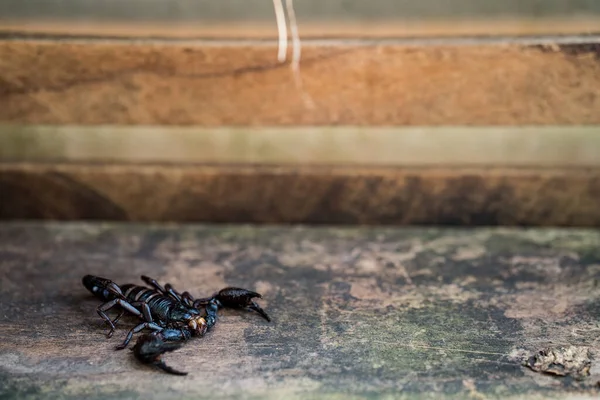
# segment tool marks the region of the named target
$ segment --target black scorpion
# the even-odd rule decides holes
[[[252,300],[263,297],[259,294],[242,288],[226,287],[208,298],[195,299],[187,292],[180,294],[168,283],[163,287],[155,280],[146,276],[140,277],[150,288],[133,284],[118,285],[107,279],[86,274],[82,280],[84,286],[94,295],[104,301],[97,309],[98,314],[111,326],[107,336],[111,337],[120,318],[126,313],[139,317],[143,322],[131,329],[124,340],[116,349],[120,350],[126,348],[135,333],[148,329],[152,331],[139,337],[133,348],[134,355],[141,362],[154,365],[169,373],[180,375],[187,375],[168,366],[161,360],[161,355],[179,348],[183,342],[193,337],[201,337],[216,324],[218,308],[233,308],[254,310],[268,321],[272,320],[261,307]],[[107,315],[107,311],[118,306],[120,311],[114,321]]]

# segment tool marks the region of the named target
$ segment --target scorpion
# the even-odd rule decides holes
[[[130,330],[122,343],[115,348],[121,350],[126,348],[135,334],[145,330],[152,332],[139,336],[132,350],[134,355],[141,363],[153,365],[168,373],[179,375],[187,375],[187,373],[172,368],[161,360],[162,354],[173,351],[181,347],[182,343],[193,337],[203,337],[217,322],[217,311],[221,308],[244,309],[255,311],[270,323],[271,319],[267,314],[253,299],[263,297],[259,293],[236,287],[225,287],[211,297],[195,299],[188,292],[178,293],[168,282],[163,288],[155,279],[142,275],[141,278],[149,287],[132,284],[119,285],[108,279],[91,275],[87,275],[82,278],[83,285],[94,295],[105,302],[97,307],[97,313],[110,327],[106,337],[112,337],[119,319],[127,313],[139,318],[143,321]],[[107,315],[107,311],[117,306],[121,310],[114,320]]]

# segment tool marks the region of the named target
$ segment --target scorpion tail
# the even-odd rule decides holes
[[[181,376],[185,376],[189,374],[186,372],[176,370],[166,364],[165,364],[160,358],[156,360],[151,364],[166,372],[172,374]]]
[[[98,285],[102,282],[99,281],[105,278],[101,278],[91,275],[85,275],[82,279],[82,283],[86,289],[88,289],[90,292],[95,293],[95,292],[94,288],[100,286]]]
[[[166,342],[157,334],[146,334],[139,337],[133,349],[133,351],[135,356],[141,363],[153,365],[168,373],[179,375],[186,375],[189,373],[176,370],[164,363],[161,358],[162,354],[176,350],[180,348],[181,344],[178,343]]]
[[[104,290],[105,292],[107,286],[110,281],[107,279],[91,275],[86,275],[82,278],[82,282],[85,288],[89,290],[93,294],[103,300],[105,300],[105,296]]]
[[[90,275],[86,275],[82,278],[82,282],[85,288],[87,289],[94,295],[102,300],[107,301],[113,298],[118,297],[122,297],[123,295],[120,288],[113,282],[108,279],[96,276]]]

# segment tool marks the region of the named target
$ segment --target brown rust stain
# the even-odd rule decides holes
[[[0,215],[30,216],[28,218],[49,219],[62,219],[71,217],[92,219],[99,218],[123,220],[127,218],[125,211],[88,185],[77,181],[70,174],[50,173],[32,176],[24,171],[15,171],[10,174],[0,173],[0,191],[2,195],[2,201],[0,205]]]
[[[568,56],[573,56],[576,61],[579,58],[583,58],[590,57],[600,61],[600,43],[594,42],[589,43],[576,43],[568,44],[546,45],[532,46],[545,52],[561,52]]]
[[[269,46],[198,46],[184,45],[49,41],[0,41],[0,100],[4,106],[0,111],[0,121],[42,124],[113,124],[229,126],[234,125],[453,125],[598,124],[600,64],[592,58],[568,56],[574,52],[595,51],[591,44],[564,47],[565,53],[540,51],[535,47],[514,45],[458,45],[422,46],[400,45],[317,46],[309,44],[304,46],[301,70],[304,92],[314,100],[315,108],[308,109],[289,66],[277,64],[274,58],[276,48]]]
[[[142,221],[296,223],[363,224],[503,225],[600,226],[600,215],[596,194],[600,180],[597,169],[571,169],[567,170],[491,168],[371,168],[256,166],[193,166],[34,164],[17,163],[0,165],[0,189],[3,194],[0,218],[99,219]]]

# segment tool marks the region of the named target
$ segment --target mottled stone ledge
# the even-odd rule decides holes
[[[517,229],[259,228],[248,226],[223,226],[108,224],[5,224],[0,224],[0,360],[0,394],[1,398],[121,399],[158,397],[168,399],[307,399],[425,398],[590,399],[598,397],[598,334],[600,259],[600,233],[596,230]],[[270,324],[250,312],[223,311],[215,330],[165,357],[167,363],[191,373],[185,377],[168,376],[137,364],[129,351],[113,351],[135,321],[124,317],[113,339],[106,339],[106,326],[95,312],[99,302],[81,285],[83,274],[101,275],[120,283],[139,283],[142,273],[202,297],[228,285],[246,287],[264,294],[260,302],[274,319]],[[559,345],[586,357],[582,380],[535,372],[521,364],[532,355]]]

